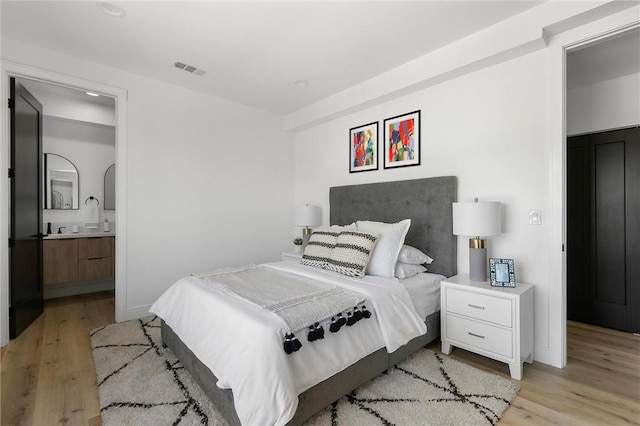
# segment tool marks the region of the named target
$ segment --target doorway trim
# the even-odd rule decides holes
[[[115,144],[116,160],[116,228],[115,317],[116,321],[126,320],[127,269],[126,264],[127,255],[126,250],[127,222],[126,224],[127,177],[127,90],[125,89],[9,61],[2,60],[0,91],[5,108],[10,95],[9,82],[10,77],[29,79],[70,88],[96,92],[115,98],[116,138]],[[0,245],[0,346],[5,346],[9,340],[9,250],[8,246],[9,218],[10,187],[7,171],[9,167],[10,140],[9,117],[10,111],[6,108],[1,120],[3,131],[1,136],[0,155],[0,203],[3,207],[0,210],[0,241],[5,242]]]
[[[566,32],[552,38],[549,45],[551,78],[550,79],[550,144],[549,148],[550,186],[549,244],[548,248],[549,258],[548,278],[549,282],[549,364],[562,369],[567,365],[567,312],[566,253],[563,248],[566,241],[566,91],[566,55],[570,51],[609,37],[617,35],[640,26],[637,16],[640,8],[636,6],[621,12]]]

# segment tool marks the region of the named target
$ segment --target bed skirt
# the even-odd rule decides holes
[[[427,316],[425,321],[427,325],[427,333],[414,339],[394,352],[390,354],[383,348],[356,362],[342,371],[310,388],[299,395],[299,401],[297,412],[287,425],[296,425],[300,424],[321,410],[363,384],[367,382],[428,344],[440,336],[440,311]],[[235,410],[232,391],[228,389],[221,389],[216,386],[218,380],[215,376],[190,350],[163,320],[161,326],[161,333],[163,344],[167,346],[181,362],[221,414],[230,425],[241,425]]]

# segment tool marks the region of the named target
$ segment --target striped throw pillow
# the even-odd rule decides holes
[[[326,269],[345,275],[358,278],[364,277],[366,268],[368,264],[376,242],[378,238],[377,234],[353,231],[345,231],[340,234],[326,264]]]
[[[321,268],[325,268],[329,257],[338,239],[339,231],[325,230],[318,230],[313,232],[305,249],[300,263],[304,265]]]

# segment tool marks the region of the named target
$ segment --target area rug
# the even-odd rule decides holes
[[[423,349],[398,365],[328,407],[306,422],[305,426],[390,425],[495,425],[519,391],[519,385],[512,381],[477,369],[443,355]],[[156,316],[101,327],[91,332],[92,350],[97,376],[103,426],[137,425],[227,425],[224,420],[170,350],[162,347],[160,335],[160,321]]]

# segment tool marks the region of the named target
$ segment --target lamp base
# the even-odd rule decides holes
[[[470,280],[477,282],[483,282],[487,281],[487,259],[486,248],[469,248],[469,266]]]
[[[303,241],[302,248],[302,250],[303,252],[308,244],[310,237],[312,233],[312,229],[308,227],[304,227],[302,233],[303,233],[302,237]]]

